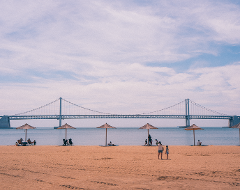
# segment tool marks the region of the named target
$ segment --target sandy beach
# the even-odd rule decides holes
[[[1,189],[171,189],[240,189],[240,146],[169,146],[170,152],[168,161],[164,153],[163,160],[157,158],[157,147],[133,146],[119,146],[111,147],[89,146],[74,146],[70,147],[58,146],[30,146],[26,147],[8,146],[0,146],[0,157],[1,161],[0,170],[0,179]]]

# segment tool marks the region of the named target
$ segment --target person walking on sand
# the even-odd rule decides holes
[[[162,147],[161,141],[159,141],[158,148],[158,160],[159,158],[160,153],[161,155],[161,160],[162,158],[163,146]]]
[[[167,144],[166,146],[166,150],[165,154],[167,154],[167,158],[168,160],[169,149]]]

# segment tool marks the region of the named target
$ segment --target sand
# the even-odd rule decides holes
[[[174,146],[169,146],[170,152],[168,161],[164,153],[163,160],[157,160],[157,147],[133,146],[119,146],[111,147],[89,146],[74,146],[70,147],[58,146],[30,146],[26,147],[8,146],[0,146],[0,158],[1,162],[0,169],[0,189],[84,189],[240,189],[240,146]]]

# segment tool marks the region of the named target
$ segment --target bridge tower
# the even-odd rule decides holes
[[[62,97],[60,97],[59,101],[60,99],[60,103],[59,116],[59,127],[63,126],[62,125]]]
[[[7,129],[5,128],[10,128],[10,121],[8,116],[2,116],[0,120],[0,129],[5,129],[3,128]]]
[[[189,99],[185,99],[185,113],[186,127],[190,126],[190,122],[189,111]]]
[[[238,124],[240,121],[240,120],[239,116],[234,116],[230,118],[229,121],[229,127],[231,127]]]

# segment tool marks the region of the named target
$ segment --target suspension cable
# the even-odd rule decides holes
[[[212,110],[201,105],[196,103],[191,100],[189,101],[196,106],[201,108],[207,111],[209,111],[216,114],[223,115],[228,115],[226,114],[225,114]]]
[[[20,115],[24,114],[38,110],[49,105],[54,103],[59,100],[59,98],[54,101],[39,107],[31,110],[29,111],[24,112],[17,114],[14,115]]]
[[[169,107],[154,111],[150,112],[148,112],[140,114],[135,114],[138,115],[149,115],[157,112],[161,112],[166,110],[170,110],[172,108],[176,106],[178,106],[178,108],[182,107],[182,103],[183,103],[186,101],[184,100],[180,102]],[[94,110],[87,108],[84,107],[73,103],[64,99],[61,100],[65,101],[65,102],[80,108],[86,110],[100,114],[111,115],[117,115],[115,114],[107,113]],[[39,110],[56,102],[59,101],[60,98],[57,99],[49,103],[39,107],[31,110],[29,111],[24,112],[14,115],[21,115],[29,113],[34,111]],[[189,100],[191,104],[192,104],[198,107],[203,108],[201,109],[207,111],[220,115],[227,115],[213,110],[212,110],[201,105],[196,103],[191,100]],[[196,111],[194,106],[191,106],[191,112],[192,112]],[[70,107],[68,107],[68,110],[70,114]],[[55,111],[55,106],[54,109]]]
[[[107,113],[94,110],[87,108],[84,107],[73,103],[64,99],[61,99],[68,103],[83,109],[86,110],[98,113],[108,115],[117,115],[115,114]]]
[[[182,101],[178,103],[173,105],[166,108],[165,108],[158,110],[146,113],[141,113],[144,114],[146,115],[147,114],[153,114],[154,113],[163,111],[171,108],[175,106],[179,105],[184,102],[186,102],[184,101],[186,100]]]

